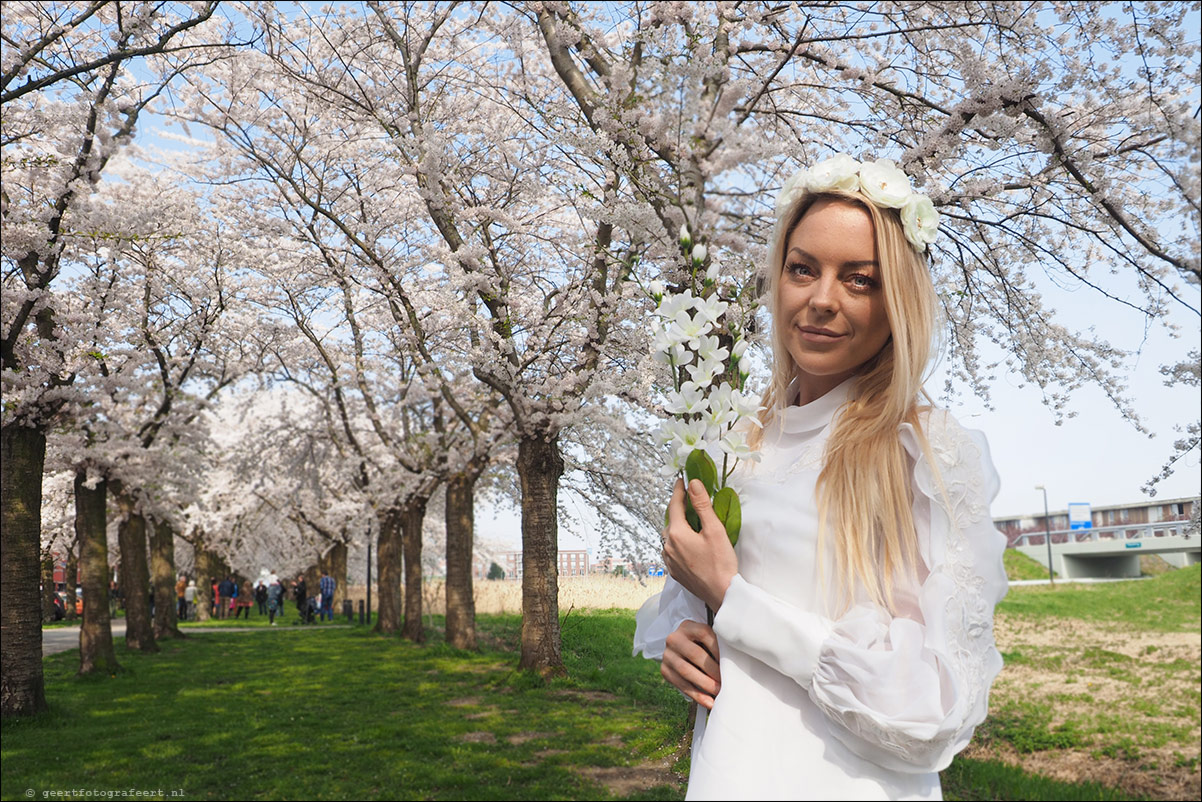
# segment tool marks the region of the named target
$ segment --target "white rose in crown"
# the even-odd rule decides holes
[[[805,183],[806,189],[811,192],[822,192],[834,190],[855,191],[860,188],[862,181],[861,174],[862,166],[857,160],[845,154],[839,154],[822,161],[809,170]]]
[[[778,217],[797,200],[802,191],[806,190],[806,171],[799,171],[789,178],[782,187],[776,202],[776,213]]]
[[[875,203],[883,207],[900,209],[913,193],[909,177],[891,161],[887,160],[863,163],[860,168],[860,191]]]
[[[925,251],[927,246],[935,240],[938,232],[939,216],[930,199],[925,195],[911,195],[901,208],[900,214],[906,239],[920,250]]]

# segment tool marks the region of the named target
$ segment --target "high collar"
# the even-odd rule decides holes
[[[789,434],[799,434],[821,429],[829,423],[836,412],[847,400],[857,376],[853,376],[829,391],[824,395],[805,405],[790,405],[778,411],[782,432]],[[794,383],[787,396],[796,399],[798,392]]]

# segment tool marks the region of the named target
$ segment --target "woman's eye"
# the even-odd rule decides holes
[[[806,265],[799,263],[786,264],[785,272],[798,276],[809,276],[813,275],[813,269]]]
[[[858,289],[869,289],[875,286],[876,282],[870,277],[865,275],[857,274],[850,277],[851,284]]]

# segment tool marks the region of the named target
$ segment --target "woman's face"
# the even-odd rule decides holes
[[[877,259],[873,223],[867,211],[855,203],[836,199],[822,199],[810,206],[788,239],[778,293],[778,315],[785,345],[795,365],[801,390],[799,403],[804,404],[820,397],[857,372],[862,365],[880,351],[891,335]]]

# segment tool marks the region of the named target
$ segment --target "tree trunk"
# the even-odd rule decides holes
[[[151,570],[155,601],[154,609],[153,632],[156,639],[168,637],[181,638],[187,637],[178,629],[178,598],[174,587],[178,578],[175,568],[174,540],[175,534],[173,527],[168,523],[156,520],[152,522],[150,541],[151,559]]]
[[[106,517],[107,483],[102,479],[93,490],[86,487],[86,470],[77,468],[74,486],[75,512],[75,526],[82,569],[83,615],[80,630],[80,663],[79,674],[115,674],[120,667],[116,659],[112,638],[109,605],[109,577]]]
[[[198,532],[194,539],[194,552],[197,589],[194,600],[196,607],[196,621],[211,621],[213,597],[211,580],[217,577],[219,572],[218,562],[215,554],[206,548],[203,533]]]
[[[69,550],[64,570],[65,620],[72,621],[77,618],[76,611],[76,588],[78,583],[79,565],[78,555],[79,549],[77,536],[76,542]]]
[[[154,652],[159,651],[154,639],[149,600],[150,581],[147,557],[146,520],[135,508],[133,500],[124,490],[120,482],[113,481],[114,496],[122,516],[118,528],[120,555],[120,581],[125,607],[127,649]]]
[[[558,447],[558,435],[544,436],[523,436],[520,441],[517,465],[522,493],[522,602],[523,618],[522,622],[520,668],[534,670],[544,675],[563,673],[558,612],[558,552],[557,501],[558,481],[564,470],[564,463]]]
[[[3,633],[3,658],[0,662],[0,715],[6,717],[33,714],[46,709],[42,663],[40,598],[38,592],[42,486],[46,442],[43,430],[10,423],[0,428],[0,583],[0,627]]]
[[[422,495],[410,499],[402,509],[402,545],[404,565],[404,621],[400,635],[417,643],[422,643],[425,639],[425,633],[422,622],[422,568],[421,561],[422,539],[422,528],[428,499]]]
[[[347,546],[344,541],[333,543],[324,556],[319,558],[319,568],[326,571],[335,581],[336,585],[332,604],[335,616],[341,613],[341,604],[346,596],[347,558]]]
[[[474,517],[474,487],[483,468],[483,464],[473,461],[465,471],[450,478],[446,488],[445,518],[446,530],[446,614],[445,627],[447,644],[460,649],[475,649],[477,645],[472,567],[473,563]]]
[[[56,585],[54,581],[54,557],[48,546],[47,549],[41,552],[40,571],[41,620],[43,624],[55,622],[55,608],[54,601],[56,593]]]
[[[379,516],[379,529],[377,551],[378,612],[375,631],[388,634],[399,632],[401,628],[402,616],[401,589],[401,526],[402,512],[399,507],[389,506]]]

